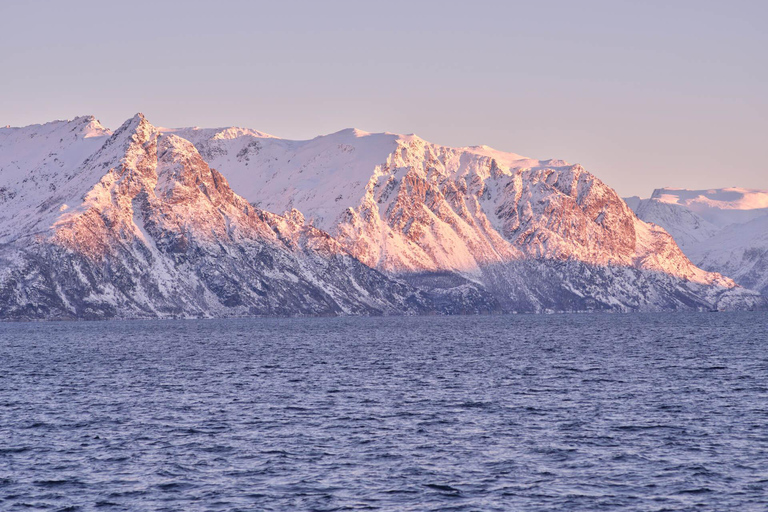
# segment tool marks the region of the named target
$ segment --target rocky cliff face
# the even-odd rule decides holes
[[[260,315],[413,313],[431,310],[423,294],[368,267],[349,255],[335,239],[305,223],[301,214],[295,211],[281,217],[255,208],[232,191],[223,175],[210,168],[191,143],[173,135],[162,135],[139,114],[103,141],[98,149],[78,163],[71,163],[30,185],[30,181],[6,179],[5,242],[0,251],[0,318],[80,318]],[[55,132],[75,134],[70,147],[83,144],[88,132],[79,120],[55,126]],[[48,184],[41,193],[40,181]]]

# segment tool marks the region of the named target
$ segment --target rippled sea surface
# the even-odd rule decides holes
[[[0,510],[434,510],[766,510],[768,499],[768,319],[765,313],[689,314],[208,320],[188,321],[0,324]]]

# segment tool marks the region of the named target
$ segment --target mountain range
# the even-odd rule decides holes
[[[704,264],[697,268],[659,221],[641,214],[640,200],[634,201],[638,216],[616,192],[580,166],[557,160],[535,160],[481,146],[454,148],[430,143],[414,135],[374,134],[352,129],[304,141],[292,141],[244,128],[156,128],[139,113],[112,133],[91,116],[18,128],[0,128],[0,319],[70,319],[199,317],[273,315],[417,314],[748,309],[764,306],[764,297]]]

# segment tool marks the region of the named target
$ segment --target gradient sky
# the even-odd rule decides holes
[[[0,9],[0,125],[19,126],[91,113],[112,129],[140,110],[155,126],[245,126],[289,138],[308,138],[346,128],[416,134],[432,142],[456,146],[483,144],[537,158],[559,158],[581,164],[623,194],[647,196],[657,187],[708,188],[734,186],[768,189],[768,38],[766,1],[527,1],[523,2],[447,1],[191,1],[60,2],[1,0]]]

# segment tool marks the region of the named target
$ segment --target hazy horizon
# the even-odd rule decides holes
[[[91,114],[112,130],[140,110],[157,126],[243,126],[291,139],[306,139],[352,127],[371,132],[415,133],[431,142],[452,146],[486,145],[538,159],[559,158],[582,165],[624,196],[648,196],[657,187],[703,189],[727,187],[768,188],[766,164],[760,158],[768,127],[765,55],[768,36],[761,27],[768,5],[757,2],[702,2],[650,3],[610,2],[518,4],[475,1],[469,10],[460,2],[389,2],[385,4],[224,2],[214,7],[201,2],[151,4],[140,0],[129,7],[99,3],[7,2],[0,5],[1,125],[21,126]]]

